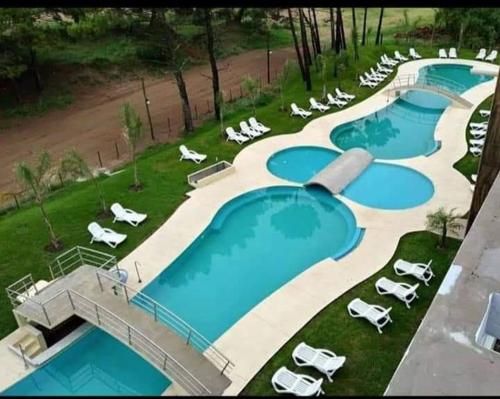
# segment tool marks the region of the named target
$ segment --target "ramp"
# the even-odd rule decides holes
[[[332,193],[332,195],[338,194],[355,179],[370,165],[374,158],[368,151],[360,148],[354,148],[346,151],[310,179],[304,186],[320,185]]]
[[[234,366],[212,343],[176,315],[151,298],[119,281],[116,277],[116,260],[109,255],[77,246],[59,257],[51,273],[59,275],[50,285],[30,296],[26,294],[30,276],[20,280],[6,289],[16,314],[51,329],[72,316],[77,315],[105,331],[133,350],[154,366],[168,378],[177,383],[190,395],[221,395],[231,382],[227,375]],[[97,267],[95,263],[101,263],[101,267]]]

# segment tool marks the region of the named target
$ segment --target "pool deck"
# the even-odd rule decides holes
[[[382,210],[362,206],[340,195],[335,196],[350,207],[356,218],[358,226],[366,228],[364,238],[356,249],[339,260],[325,259],[298,275],[254,307],[214,343],[235,365],[230,375],[232,383],[225,391],[226,395],[237,395],[268,360],[313,317],[327,305],[348,290],[380,270],[392,256],[402,235],[425,228],[426,214],[441,206],[454,207],[461,213],[467,212],[472,198],[469,181],[451,166],[467,152],[464,130],[476,106],[494,92],[496,78],[468,90],[463,96],[475,106],[471,108],[448,107],[436,125],[435,139],[442,142],[441,149],[428,157],[423,156],[402,160],[385,162],[408,166],[428,176],[434,183],[435,195],[425,204],[406,210]],[[174,214],[149,238],[119,263],[121,267],[127,269],[131,276],[135,276],[134,261],[141,262],[141,285],[132,277],[129,285],[136,289],[142,289],[176,259],[207,226],[220,208],[228,201],[248,191],[275,185],[298,186],[270,174],[266,166],[267,159],[274,153],[288,147],[308,145],[337,149],[330,140],[330,132],[335,126],[360,118],[383,108],[393,101],[382,88],[367,99],[346,109],[311,120],[301,132],[265,138],[244,147],[234,160],[235,172],[220,180],[188,193],[189,199],[180,205]],[[0,342],[0,362],[7,371],[0,374],[0,392],[33,370],[24,370],[23,361],[7,350],[9,336]],[[398,75],[410,74],[429,64],[445,64],[484,65],[485,63],[468,60],[423,59],[399,65]],[[175,383],[162,394],[171,395],[179,391]]]

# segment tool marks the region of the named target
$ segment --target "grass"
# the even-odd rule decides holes
[[[467,150],[466,154],[458,161],[452,166],[465,176],[472,183],[471,175],[479,173],[478,172],[481,157],[475,157]],[[485,109],[490,110],[492,104],[494,95],[492,95],[482,102],[477,108],[471,117],[465,129],[466,129],[465,134],[468,148],[470,145],[469,140],[474,138],[470,133],[469,123],[474,122],[483,122],[488,119],[480,116],[479,112],[481,109]]]
[[[64,93],[42,92],[39,98],[35,101],[23,103],[19,105],[13,105],[15,104],[6,97],[0,98],[0,102],[2,110],[2,116],[6,118],[29,117],[42,115],[49,110],[56,109],[63,109],[70,105],[74,100],[73,96],[68,93]]]
[[[402,237],[392,258],[381,271],[350,290],[328,305],[309,322],[274,355],[242,391],[241,395],[276,395],[270,383],[272,375],[279,367],[284,366],[295,372],[308,374],[315,378],[325,377],[314,369],[298,367],[294,364],[291,355],[296,345],[303,341],[314,347],[328,348],[336,353],[347,357],[346,365],[333,376],[333,383],[329,383],[326,379],[323,385],[326,395],[369,395],[378,396],[383,394],[404,353],[427,311],[460,245],[460,240],[449,239],[447,248],[442,250],[436,248],[438,237],[431,232],[413,232]],[[383,276],[394,280],[415,284],[415,278],[395,276],[392,266],[397,258],[403,258],[410,261],[426,261],[433,258],[432,268],[437,276],[431,280],[429,288],[421,283],[417,291],[419,298],[414,301],[408,311],[404,303],[392,296],[380,296],[375,289],[375,281]],[[393,322],[384,327],[383,334],[379,334],[374,326],[365,320],[351,318],[347,312],[347,304],[357,296],[369,303],[375,303],[385,307],[392,307],[391,316]]]

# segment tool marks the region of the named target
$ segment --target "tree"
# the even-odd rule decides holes
[[[287,83],[290,76],[291,69],[291,65],[287,59],[279,76],[277,81],[280,95],[281,105],[280,109],[281,111],[285,111],[284,95],[285,88]]]
[[[330,25],[331,43],[331,49],[333,50],[335,47],[335,22],[333,8],[331,7],[329,8],[330,18]]]
[[[304,13],[304,18],[305,22],[309,25],[310,31],[312,48],[313,52],[313,58],[316,59],[318,53],[317,42],[315,36],[315,30],[314,26],[312,22],[311,14],[311,10],[312,9],[308,8],[308,12],[309,18],[307,18]]]
[[[221,133],[224,137],[224,116],[226,115],[227,105],[224,99],[224,93],[223,91],[219,91],[219,92],[216,99],[217,105],[219,107],[220,119],[219,118],[221,129]]]
[[[339,25],[340,31],[339,29],[340,34],[341,44],[341,48],[345,50],[347,49],[347,44],[345,35],[345,31],[343,21],[342,10],[339,6],[337,9],[337,24]]]
[[[288,13],[290,28],[292,35],[296,52],[297,56],[297,58],[301,73],[303,81],[305,82],[306,80],[304,64],[305,64],[301,53],[300,50],[296,33],[293,21],[291,10],[292,9],[288,8]]]
[[[102,210],[102,215],[107,215],[108,211],[102,190],[97,177],[95,176],[90,167],[85,160],[77,151],[73,149],[67,152],[61,161],[60,167],[60,171],[63,176],[72,178],[73,179],[82,178],[91,180],[96,190]]]
[[[362,34],[362,43],[361,41],[362,46],[365,46],[366,42],[366,37],[367,19],[367,9],[365,6],[364,11],[363,25]]]
[[[376,36],[375,44],[378,45],[382,43],[381,39],[381,35],[383,16],[384,8],[382,7],[380,11],[379,19]]]
[[[243,87],[247,92],[251,100],[253,109],[253,114],[255,118],[256,116],[256,103],[260,95],[260,90],[259,85],[257,80],[252,78],[249,74],[243,81],[242,83]]]
[[[439,247],[444,249],[446,246],[446,238],[448,231],[457,234],[463,226],[458,222],[461,216],[454,214],[455,208],[451,209],[450,212],[446,211],[444,207],[440,207],[437,212],[427,214],[427,228],[432,231],[440,231],[441,237]]]
[[[320,69],[320,73],[322,81],[322,99],[326,99],[327,93],[327,61],[326,57],[321,54],[317,56],[317,62],[319,63]]]
[[[310,72],[309,65],[312,65],[312,62],[307,41],[307,35],[304,22],[303,13],[299,7],[299,17],[301,34],[303,51],[304,57],[304,71],[306,87],[307,92],[312,90],[312,84]]]
[[[212,74],[212,84],[213,92],[214,108],[214,112],[216,120],[220,120],[220,110],[219,105],[217,99],[219,95],[220,88],[219,83],[219,77],[214,47],[214,36],[211,19],[212,21],[211,8],[204,8],[204,15],[206,31],[207,39],[207,47]]]
[[[60,250],[63,246],[61,241],[57,237],[44,206],[45,196],[49,189],[50,180],[53,176],[52,160],[48,152],[45,151],[40,154],[35,167],[31,167],[26,162],[21,162],[16,165],[16,176],[18,180],[26,189],[31,191],[34,196],[35,201],[41,212],[46,226],[48,230],[51,244],[45,248],[53,250]]]
[[[317,49],[317,53],[320,54],[322,53],[321,46],[320,36],[319,31],[316,14],[315,9],[316,8],[312,8],[313,19],[314,21],[315,34]]]
[[[132,158],[134,171],[134,184],[131,186],[136,190],[142,189],[142,184],[140,183],[138,178],[136,157],[138,144],[139,144],[143,136],[143,128],[141,119],[132,106],[127,102],[122,107],[121,112],[121,116],[123,127],[123,135],[129,149]]]
[[[354,49],[354,57],[355,61],[359,59],[358,46],[358,35],[357,31],[356,22],[355,8],[353,6],[352,11],[352,24],[353,22],[352,31],[352,38]]]

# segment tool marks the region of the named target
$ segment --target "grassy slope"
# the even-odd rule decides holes
[[[295,372],[307,374],[317,378],[323,376],[314,369],[298,367],[294,364],[291,355],[296,345],[303,341],[315,347],[327,348],[339,355],[345,355],[347,359],[344,367],[335,374],[333,384],[325,380],[323,387],[327,395],[382,395],[413,336],[425,314],[460,245],[460,241],[450,239],[448,248],[442,251],[436,248],[437,236],[428,232],[414,232],[402,237],[394,255],[381,271],[347,292],[320,312],[276,353],[243,390],[242,395],[276,395],[270,383],[272,375],[279,367],[284,366]],[[377,294],[374,285],[377,279],[383,276],[399,281],[415,284],[415,280],[409,277],[400,277],[395,275],[392,266],[397,258],[402,258],[412,261],[426,261],[433,259],[432,268],[436,275],[427,288],[422,282],[417,291],[419,296],[408,310],[403,302],[391,296],[381,296]],[[351,318],[347,311],[347,304],[356,297],[386,307],[392,306],[391,317],[394,322],[383,328],[384,334],[379,334],[374,326],[365,320]]]
[[[467,149],[467,153],[459,160],[452,166],[456,169],[466,177],[472,184],[471,175],[473,174],[477,174],[478,172],[481,157],[474,157]],[[487,119],[480,116],[479,111],[482,109],[490,109],[493,101],[493,95],[484,100],[476,109],[468,123],[475,122],[483,122],[487,120]],[[467,125],[465,134],[468,146],[470,147],[469,140],[474,138],[470,133],[469,125]]]

